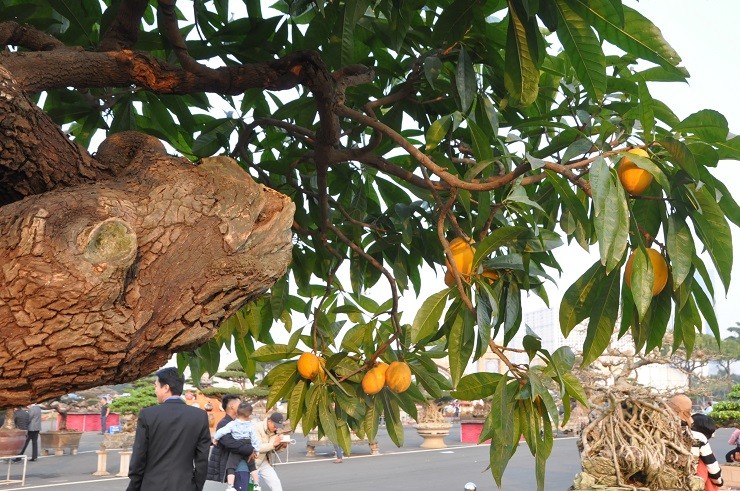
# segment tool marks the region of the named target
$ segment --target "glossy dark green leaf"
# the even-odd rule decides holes
[[[527,31],[529,27],[513,5],[512,0],[509,0],[509,11],[505,63],[504,84],[516,105],[527,106],[534,102],[538,94],[539,74]]]
[[[461,107],[460,108],[463,113],[467,112],[471,106],[475,98],[477,90],[477,86],[476,75],[470,57],[465,49],[461,46],[460,50],[455,75],[455,79],[457,90],[460,100]]]
[[[568,288],[563,296],[560,306],[559,317],[560,328],[563,335],[567,337],[575,326],[585,319],[589,317],[593,303],[597,294],[598,286],[606,277],[605,269],[599,261],[593,265],[572,285]]]
[[[701,240],[705,246],[727,292],[729,288],[733,261],[732,235],[726,219],[721,209],[705,186],[700,189],[693,189],[693,193],[701,207],[700,211],[691,214],[692,221]]]
[[[650,21],[636,11],[626,6],[622,6],[623,18],[623,24],[616,15],[615,6],[608,0],[568,0],[570,4],[577,12],[585,17],[607,41],[622,49],[646,60],[651,61],[669,70],[675,70],[681,60],[679,56],[671,46],[665,41],[660,30]]]
[[[713,110],[706,109],[697,112],[690,115],[673,128],[674,130],[695,135],[708,143],[719,142],[725,142],[729,132],[727,120],[721,113]]]
[[[614,271],[599,282],[597,292],[590,309],[586,338],[584,342],[582,366],[586,366],[601,355],[609,343],[613,333],[619,311],[620,288],[621,278],[617,271]]]
[[[668,218],[668,223],[666,243],[668,253],[670,260],[670,267],[673,289],[676,290],[681,286],[691,270],[692,262],[695,252],[694,242],[689,228],[687,224],[676,216],[673,215]]]
[[[500,381],[502,374],[485,372],[470,373],[461,378],[455,390],[450,393],[454,398],[470,401],[487,398],[495,392],[497,385]]]
[[[607,85],[605,57],[599,41],[590,26],[577,14],[570,8],[565,0],[556,0],[554,4],[559,16],[557,32],[558,38],[563,45],[565,52],[574,68],[577,76],[587,92],[595,99],[600,100],[603,96]]]
[[[693,154],[687,145],[683,142],[670,137],[668,137],[658,141],[658,143],[670,153],[676,163],[694,179],[696,180],[700,179],[699,172]]]
[[[427,298],[417,312],[412,324],[411,335],[412,342],[417,342],[430,336],[436,332],[439,327],[439,323],[440,319],[448,300],[450,289],[447,289],[434,294]]]

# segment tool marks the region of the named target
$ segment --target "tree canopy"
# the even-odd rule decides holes
[[[19,158],[6,131],[0,150],[0,210],[16,218],[18,204],[58,188],[105,179],[115,181],[119,154],[134,155],[127,131],[143,132],[170,145],[170,150],[195,162],[214,155],[230,155],[258,183],[288,196],[294,205],[290,271],[275,281],[281,268],[259,275],[269,288],[236,297],[208,318],[197,309],[199,331],[137,350],[180,350],[179,367],[216,374],[222,346],[234,350],[245,371],[254,377],[257,362],[279,362],[264,379],[271,389],[267,405],[288,398],[288,417],[348,447],[350,430],[373,437],[383,414],[391,439],[402,444],[401,409],[416,417],[415,403],[450,389],[460,399],[490,398],[493,406],[480,439],[492,438],[491,471],[498,484],[522,434],[536,459],[538,486],[543,489],[545,462],[552,448],[552,427],[562,422],[551,389],[563,399],[567,421],[571,397],[585,403],[583,391],[570,371],[576,358],[565,348],[549,353],[535,336],[526,336],[522,347],[536,363],[517,366],[506,357],[510,342],[522,326],[522,295],[548,296],[543,286],[562,270],[552,251],[558,247],[599,249],[599,260],[565,292],[559,313],[563,334],[586,321],[583,365],[600,356],[615,331],[631,334],[638,350],[653,351],[671,329],[674,349],[690,354],[704,323],[720,338],[719,326],[712,307],[714,270],[727,290],[733,261],[731,226],[739,224],[738,208],[726,186],[711,173],[721,159],[740,159],[740,137],[731,136],[725,116],[712,109],[701,110],[683,119],[650,93],[654,83],[682,83],[690,75],[655,23],[618,0],[472,0],[212,1],[84,0],[77,2],[6,0],[0,15],[0,72],[44,111],[77,145],[65,146],[57,136],[43,163]],[[416,382],[405,392],[365,395],[359,385],[364,373],[379,360],[408,362]],[[425,268],[448,272],[448,285],[424,301],[411,326],[401,323],[398,298],[405,292],[420,293]],[[625,156],[653,179],[645,191],[626,191],[616,165]],[[301,379],[294,358],[308,349],[324,359],[327,378]],[[491,350],[507,366],[505,373],[463,374],[467,364]],[[667,286],[653,297],[653,280],[662,273],[646,252],[655,249],[667,264]],[[101,135],[122,135],[122,150],[87,153]],[[233,276],[245,288],[237,267],[227,267],[208,280],[215,285]],[[131,362],[114,372],[118,382],[137,378],[139,366]],[[39,135],[23,148],[35,156],[51,145]],[[0,126],[27,106],[0,105]],[[191,247],[214,251],[221,246],[203,233]],[[287,344],[274,343],[271,332],[282,324],[291,334]],[[126,281],[144,267],[134,255],[127,259]],[[455,241],[475,247],[467,260],[450,247]],[[447,357],[451,378],[439,375],[434,360]],[[386,284],[386,298],[367,295],[368,288]],[[132,299],[126,282],[120,296],[111,298],[112,305]],[[185,268],[192,277],[206,276],[210,266]],[[37,119],[22,128],[32,136],[45,121]],[[636,251],[628,279],[621,272],[632,250]],[[2,296],[0,311],[16,312]],[[234,312],[216,331],[209,326]],[[307,326],[294,325],[293,318],[309,318]],[[181,333],[196,321],[178,324]]]

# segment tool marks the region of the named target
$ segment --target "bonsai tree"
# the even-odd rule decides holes
[[[69,412],[80,412],[88,410],[97,405],[97,399],[87,399],[77,396],[72,396],[68,394],[54,400],[41,404],[41,408],[55,410],[60,417],[57,431],[62,432],[70,431],[67,427],[67,420]]]
[[[740,425],[740,384],[738,384],[733,386],[732,390],[728,394],[726,400],[716,402],[713,406],[710,416],[714,419],[718,426],[725,427],[732,427]]]
[[[128,416],[127,421],[123,424],[122,431],[127,432],[131,432],[135,430],[138,415],[141,409],[158,404],[152,383],[150,383],[136,385],[127,396],[122,396],[115,399],[110,403],[110,410]]]

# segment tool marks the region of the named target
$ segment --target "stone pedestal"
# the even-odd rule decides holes
[[[107,470],[107,459],[108,451],[104,449],[96,451],[97,456],[98,454],[97,468],[96,472],[93,473],[93,475],[98,476],[106,476],[110,474]]]
[[[118,477],[127,477],[128,475],[131,457],[132,451],[128,450],[124,450],[120,452],[120,466],[119,473],[115,475]]]
[[[445,422],[436,422],[434,423],[418,423],[416,426],[417,432],[424,440],[420,447],[422,448],[433,449],[446,448],[446,444],[444,443],[444,439],[449,433],[452,424]]]

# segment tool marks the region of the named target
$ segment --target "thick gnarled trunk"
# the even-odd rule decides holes
[[[291,255],[291,229],[294,205],[287,197],[255,183],[235,161],[224,157],[208,159],[196,166],[184,159],[168,156],[157,139],[134,133],[118,133],[104,142],[94,158],[72,144],[14,85],[9,73],[0,67],[0,190],[3,194],[0,211],[0,407],[18,406],[99,385],[133,380],[160,367],[175,352],[194,348],[212,337],[219,324],[241,306],[267,290],[286,271]],[[33,122],[19,126],[18,121]]]

